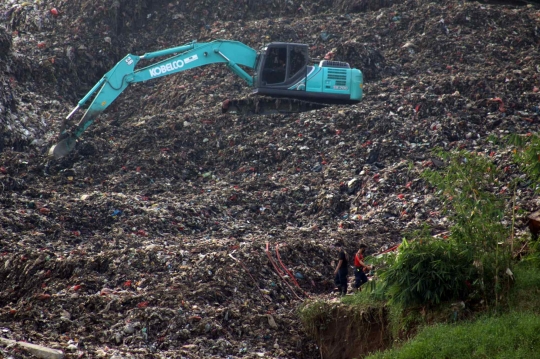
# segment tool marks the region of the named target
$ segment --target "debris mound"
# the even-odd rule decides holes
[[[328,295],[332,291],[337,239],[343,240],[348,254],[355,253],[360,242],[368,243],[370,254],[399,243],[405,232],[430,225],[434,235],[447,231],[450,224],[435,193],[420,177],[421,170],[445,165],[433,157],[433,148],[467,150],[492,159],[505,173],[492,188],[503,196],[511,192],[509,185],[520,174],[512,161],[512,153],[499,146],[509,134],[525,135],[537,131],[540,115],[539,68],[540,10],[536,5],[492,4],[448,0],[440,2],[336,1],[126,1],[14,1],[0,2],[0,323],[3,339],[33,343],[75,357],[132,358],[318,358],[316,344],[306,336],[294,311],[304,298]],[[224,66],[212,65],[132,86],[87,130],[71,154],[57,161],[46,156],[72,108],[112,66],[129,53],[138,55],[194,41],[204,42],[220,38],[240,41],[256,49],[274,41],[307,43],[313,60],[345,61],[364,71],[364,99],[356,105],[333,105],[302,113],[249,116],[221,114],[222,101],[246,97],[251,91]],[[538,210],[538,201],[531,188],[524,186],[515,191],[516,205],[526,211]],[[23,349],[0,345],[2,356],[18,358],[32,357]]]

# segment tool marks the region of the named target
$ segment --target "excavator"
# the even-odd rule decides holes
[[[238,41],[226,40],[217,40],[205,43],[191,42],[181,46],[144,54],[140,56],[128,54],[102,77],[67,116],[57,142],[49,151],[49,157],[62,158],[74,149],[77,141],[100,114],[106,110],[129,85],[147,81],[206,65],[220,63],[224,64],[253,88],[251,95],[244,99],[236,100],[225,100],[222,104],[222,111],[242,115],[262,115],[276,113],[296,113],[325,107],[330,104],[357,103],[363,98],[363,76],[361,71],[350,67],[348,63],[339,61],[322,60],[317,64],[312,63],[308,51],[308,45],[304,44],[281,42],[269,43],[258,51]],[[70,118],[91,99],[93,99],[78,124],[71,126],[67,125]],[[141,60],[150,60],[167,56],[167,58],[139,69],[135,69]],[[252,71],[252,76],[246,70]]]

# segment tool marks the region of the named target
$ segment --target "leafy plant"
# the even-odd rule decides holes
[[[448,300],[466,298],[468,291],[468,283],[472,280],[475,270],[472,259],[467,251],[463,250],[458,244],[447,241],[434,239],[427,234],[411,242],[404,240],[397,254],[388,257],[388,266],[382,269],[379,275],[381,279],[381,284],[388,296],[391,304],[397,304],[406,307],[416,305],[435,305]]]
[[[527,184],[532,184],[536,193],[540,192],[539,180],[540,182],[540,136],[537,134],[521,135],[513,134],[508,136],[507,140],[509,144],[514,146],[514,160],[521,170],[527,174],[528,178]],[[526,261],[534,263],[538,267],[540,267],[540,242],[534,240],[529,243],[529,255],[525,258]]]
[[[514,155],[514,160],[524,172],[528,175],[530,180],[535,184],[535,191],[539,191],[540,187],[536,185],[540,181],[540,136],[537,134],[528,134],[524,136],[523,135],[511,134],[507,139],[509,144],[515,146]]]
[[[504,186],[498,182],[499,170],[488,156],[464,151],[450,152],[439,151],[438,155],[447,164],[443,170],[425,170],[423,175],[437,190],[452,223],[449,239],[459,245],[465,257],[469,258],[477,273],[477,277],[472,283],[475,289],[479,290],[486,304],[494,301],[497,305],[503,290],[507,289],[508,285],[503,285],[501,281],[506,280],[508,284],[509,276],[505,276],[506,269],[510,268],[511,246],[508,242],[512,230],[502,223],[505,213],[505,207],[509,194]]]
[[[385,257],[386,266],[379,270],[380,283],[374,293],[384,293],[392,303],[405,307],[418,305],[423,306],[432,306],[448,300],[461,299],[477,299],[486,304],[494,302],[498,304],[499,299],[509,287],[509,277],[504,273],[510,266],[510,247],[507,240],[510,236],[510,229],[503,225],[502,221],[505,215],[505,200],[508,194],[500,193],[503,185],[497,182],[499,171],[488,156],[462,151],[449,153],[439,150],[438,155],[447,166],[439,170],[424,170],[423,177],[433,186],[444,207],[444,212],[452,222],[447,239],[433,239],[429,227],[413,233],[409,241],[404,240],[397,254]]]
[[[530,263],[537,267],[538,268],[540,268],[540,241],[536,240],[533,240],[529,242],[529,252],[525,258],[522,260],[525,262]]]

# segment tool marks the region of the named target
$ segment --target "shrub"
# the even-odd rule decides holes
[[[540,136],[537,134],[530,134],[524,135],[513,134],[508,137],[509,144],[515,146],[514,152],[514,160],[517,165],[528,177],[524,180],[520,177],[516,180],[524,182],[521,184],[530,185],[537,194],[540,190]],[[532,262],[538,267],[540,267],[540,243],[534,235],[533,240],[529,244],[529,254],[525,260]]]
[[[537,134],[529,134],[525,136],[514,134],[508,137],[508,143],[515,146],[514,155],[514,160],[523,172],[527,174],[530,180],[530,183],[534,184],[535,191],[538,191],[540,188],[538,184],[540,180],[540,136]]]
[[[468,285],[472,282],[476,272],[474,267],[472,258],[458,245],[449,241],[433,239],[428,235],[410,242],[404,240],[398,251],[397,255],[391,255],[388,259],[388,266],[380,271],[381,284],[391,303],[406,307],[414,305],[434,305],[444,301],[456,299],[465,299],[468,292]]]
[[[423,175],[437,190],[452,223],[450,230],[449,240],[456,243],[466,257],[471,259],[473,264],[477,271],[477,278],[472,281],[473,287],[480,293],[485,304],[493,301],[497,305],[499,299],[510,286],[501,283],[509,284],[510,277],[505,275],[506,270],[510,268],[511,250],[511,244],[509,240],[512,228],[503,224],[506,209],[505,205],[509,200],[509,194],[504,190],[504,186],[498,180],[500,172],[489,156],[462,151],[448,153],[442,151],[437,154],[446,163],[445,167],[439,170],[426,170]]]
[[[375,290],[375,294],[384,294],[391,302],[405,308],[412,305],[434,305],[444,301],[458,299],[477,299],[487,305],[492,302],[496,304],[509,288],[510,277],[504,274],[510,266],[511,251],[508,242],[511,229],[503,224],[505,213],[505,195],[499,193],[497,176],[499,171],[488,156],[462,151],[457,152],[439,152],[438,156],[444,161],[445,165],[442,169],[424,171],[423,176],[433,187],[443,204],[444,210],[451,222],[450,230],[446,240],[433,238],[428,227],[413,234],[413,241],[404,241],[397,254],[385,259],[385,266],[379,270],[380,282]]]

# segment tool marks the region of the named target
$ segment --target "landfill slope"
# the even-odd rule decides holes
[[[63,350],[70,357],[315,358],[320,352],[302,330],[294,311],[303,298],[329,294],[333,286],[334,239],[342,238],[351,254],[360,242],[368,243],[371,253],[400,241],[404,232],[429,224],[436,235],[450,226],[434,191],[419,176],[423,169],[443,166],[432,154],[433,148],[469,150],[493,159],[504,173],[492,190],[511,197],[510,180],[521,174],[511,161],[511,153],[499,146],[508,134],[536,133],[540,117],[540,11],[536,5],[519,6],[452,1],[359,2],[257,1],[12,1],[0,3],[0,310],[1,336]],[[249,95],[249,88],[224,66],[212,65],[129,87],[84,135],[71,155],[56,161],[45,156],[64,124],[64,118],[100,77],[127,53],[142,54],[194,41],[232,39],[256,48],[273,41],[308,43],[314,60],[327,55],[364,71],[365,97],[358,105],[336,106],[300,114],[245,117],[220,114],[222,100]],[[531,189],[525,186],[515,190],[516,202],[523,210],[536,210],[538,203]],[[21,358],[29,356],[19,349],[0,347],[1,355]]]

